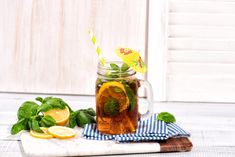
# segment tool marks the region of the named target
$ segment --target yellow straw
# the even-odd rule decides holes
[[[91,38],[92,42],[94,45],[99,58],[102,65],[104,65],[105,61],[104,63],[104,58],[99,46],[97,43],[96,39],[92,31],[93,30],[89,30],[88,32]]]

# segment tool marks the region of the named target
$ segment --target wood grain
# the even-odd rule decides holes
[[[158,142],[160,143],[161,152],[180,152],[191,151],[193,147],[193,145],[189,139],[185,137],[180,137],[182,138],[172,138],[165,141]]]
[[[59,0],[2,0],[0,4],[0,69],[1,73],[0,78],[0,91],[15,92],[54,93],[84,94],[93,95],[96,76],[96,68],[98,61],[96,53],[88,34],[88,29],[92,28],[106,58],[111,59],[115,59],[114,49],[118,46],[132,47],[144,54],[145,46],[146,1],[138,0],[115,0],[111,1],[107,0],[100,0],[96,1],[90,0]]]

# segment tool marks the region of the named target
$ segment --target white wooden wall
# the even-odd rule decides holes
[[[158,100],[169,101],[224,102],[235,102],[235,0],[169,0],[165,1],[161,0],[157,2],[153,0],[150,3],[150,32],[152,32],[149,39],[150,43],[149,50],[149,56],[153,56],[156,54],[160,59],[158,67],[162,69],[152,69],[149,75],[150,79],[154,74],[154,70],[158,70],[159,74],[158,83],[154,83],[159,87],[160,94],[155,96]],[[163,9],[157,12],[157,5],[163,6]],[[156,46],[159,41],[162,45],[160,46]],[[154,19],[160,24],[153,23]],[[150,59],[151,65],[155,61]],[[156,32],[154,26],[158,28]],[[154,36],[160,36],[157,38]]]
[[[114,49],[118,46],[122,46],[134,48],[138,50],[144,55],[145,51],[146,13],[146,0],[57,0],[0,0],[0,92],[16,92],[49,93],[86,94],[94,94],[96,74],[97,56],[89,37],[87,31],[92,28],[107,59],[115,59]]]

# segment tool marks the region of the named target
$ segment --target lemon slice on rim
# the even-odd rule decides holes
[[[107,82],[102,84],[101,88],[100,88],[96,98],[97,104],[105,105],[108,101],[116,101],[118,104],[118,111],[121,112],[125,110],[129,107],[129,99],[126,93],[126,91],[124,85],[119,82],[115,81],[110,81],[112,82]],[[114,102],[113,104],[115,105]]]
[[[53,138],[53,136],[52,135],[48,133],[48,129],[44,127],[40,127],[40,128],[43,132],[44,133],[39,133],[35,131],[31,130],[30,131],[30,135],[34,137],[39,138],[46,139]]]
[[[56,124],[62,126],[66,124],[69,119],[70,113],[69,109],[66,105],[65,109],[61,109],[57,108],[49,110],[50,111],[44,112],[45,117],[47,115],[48,115],[52,117],[56,122]]]
[[[62,139],[71,138],[75,136],[76,136],[76,132],[72,129],[64,126],[53,126],[49,128],[48,127],[48,132],[55,137],[58,138]]]

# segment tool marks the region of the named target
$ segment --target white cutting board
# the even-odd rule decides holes
[[[25,154],[29,156],[74,156],[95,155],[118,154],[140,153],[155,152],[160,152],[160,144],[156,142],[146,143],[117,143],[113,141],[106,141],[86,140],[86,139],[82,137],[82,129],[78,128],[74,129],[77,131],[77,136],[73,138],[69,139],[55,139],[57,138],[49,139],[41,139],[32,137],[28,132],[23,132],[20,138],[21,138],[22,143]]]

